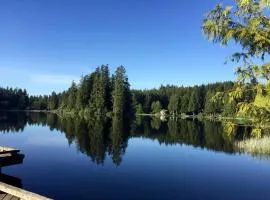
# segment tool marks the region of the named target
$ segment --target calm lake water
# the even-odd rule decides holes
[[[232,143],[234,139],[241,136],[243,130],[239,130],[237,135],[233,138],[224,133],[222,124],[214,122],[202,122],[189,120],[162,122],[156,119],[145,118],[134,121],[123,121],[116,119],[109,121],[88,121],[69,119],[61,119],[52,114],[28,113],[29,114],[12,112],[0,114],[0,145],[20,149],[25,156],[23,164],[2,168],[1,180],[19,186],[27,190],[56,199],[177,199],[266,199],[270,200],[270,160],[253,157],[235,152]]]

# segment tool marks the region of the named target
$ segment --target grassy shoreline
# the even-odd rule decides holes
[[[244,152],[249,154],[253,156],[259,155],[270,156],[270,136],[265,136],[261,138],[251,138],[236,142],[235,141],[235,146],[240,152]]]

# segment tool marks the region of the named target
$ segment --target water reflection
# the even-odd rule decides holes
[[[129,138],[137,137],[141,137],[159,141],[160,144],[170,145],[181,144],[191,145],[195,147],[205,148],[216,151],[222,151],[228,153],[235,153],[234,149],[233,140],[247,135],[248,130],[247,128],[243,130],[240,128],[237,133],[232,136],[225,133],[222,123],[216,122],[191,120],[181,120],[177,121],[169,120],[167,123],[155,118],[138,118],[132,121],[124,121],[116,117],[110,120],[88,120],[69,118],[70,117],[61,118],[54,114],[38,113],[8,112],[6,113],[2,113],[0,119],[0,131],[4,133],[11,132],[21,132],[27,124],[31,125],[48,126],[52,130],[56,130],[65,134],[68,144],[74,143],[79,151],[88,156],[94,163],[103,164],[106,156],[110,157],[115,165],[120,165],[128,145]]]
[[[6,133],[11,132],[15,133],[17,132],[21,132],[23,131],[25,126],[27,122],[27,119],[25,114],[20,112],[1,112],[0,115],[0,131]]]

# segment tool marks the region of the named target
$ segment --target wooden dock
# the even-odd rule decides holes
[[[8,184],[3,182],[1,182],[2,180],[0,182],[0,200],[17,200],[21,199],[26,200],[50,200],[49,198],[30,192],[14,186]],[[0,173],[2,176],[1,169],[3,167],[5,167],[13,165],[21,164],[23,163],[24,155],[19,153],[20,151],[21,150],[5,147],[1,147],[0,145]]]
[[[1,192],[0,193],[0,200],[19,200],[21,199],[12,195]]]
[[[13,165],[21,164],[23,163],[24,155],[19,153],[20,151],[21,150],[5,147],[1,147],[0,145],[0,174],[1,172],[1,168]]]
[[[24,155],[19,153],[21,151],[19,150],[6,147],[0,147],[0,168],[9,166],[14,165],[21,164],[23,163]],[[1,169],[0,171],[1,173]]]
[[[0,200],[8,200],[14,199],[15,200],[19,199],[28,200],[50,200],[52,199],[33,193],[19,188],[3,183],[4,182],[0,182],[0,191],[2,191],[2,199],[1,198],[1,192],[0,195]]]
[[[20,150],[7,147],[1,147],[0,145],[0,154],[12,153],[12,154],[20,152]]]

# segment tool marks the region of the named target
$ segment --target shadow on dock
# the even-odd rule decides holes
[[[1,173],[0,176],[0,182],[7,183],[5,184],[11,185],[15,187],[21,188],[23,187],[22,182],[23,181],[19,178],[12,176]]]

